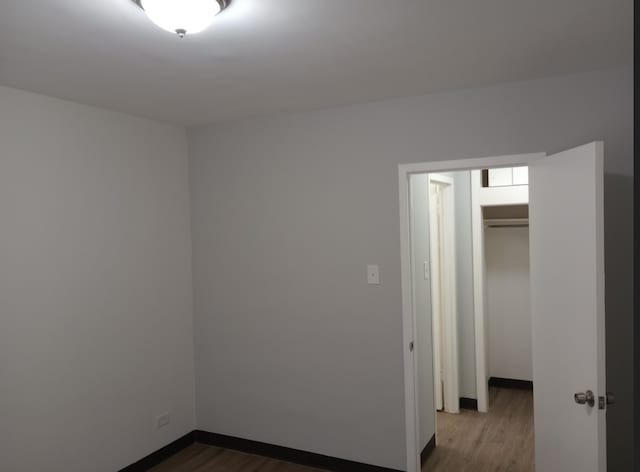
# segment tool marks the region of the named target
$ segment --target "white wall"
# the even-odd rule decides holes
[[[186,137],[183,129],[6,88],[0,87],[0,419],[0,469],[9,472],[30,472],[41,470],[56,472],[115,472],[195,428],[188,174]],[[156,431],[155,415],[170,410],[171,424]]]
[[[619,394],[620,403],[609,411],[610,470],[627,470],[631,455],[632,263],[628,255],[632,250],[632,69],[625,68],[313,112],[250,120],[189,131],[194,258],[197,406],[199,428],[396,468],[405,466],[403,368],[397,164],[402,163],[546,151],[552,153],[601,138],[606,144],[608,353],[610,389]],[[367,286],[365,276],[367,263],[381,264],[381,286]]]
[[[435,402],[433,352],[433,345],[431,281],[424,278],[424,263],[430,260],[430,223],[429,216],[430,200],[430,186],[428,174],[412,175],[410,180],[411,210],[411,249],[412,255],[414,308],[416,316],[416,323],[415,348],[417,363],[417,381],[419,418],[418,429],[418,440],[421,452],[435,434]]]
[[[529,238],[528,227],[486,227],[485,232],[486,292],[488,328],[489,376],[522,380],[532,380],[532,352],[529,283]]]

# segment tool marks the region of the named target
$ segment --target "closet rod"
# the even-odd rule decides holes
[[[528,218],[512,218],[508,219],[484,219],[484,226],[495,228],[500,227],[529,227],[529,222]]]

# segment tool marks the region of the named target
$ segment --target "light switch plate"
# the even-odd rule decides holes
[[[378,285],[380,283],[379,278],[379,265],[375,265],[371,264],[373,265],[367,265],[367,278],[368,284]]]

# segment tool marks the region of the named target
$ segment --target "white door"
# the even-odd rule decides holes
[[[530,264],[534,387],[535,465],[538,472],[604,472],[606,468],[606,407],[602,403],[605,399],[604,231],[603,206],[603,143],[596,142],[540,159],[530,164]],[[575,398],[574,393],[584,394],[588,391],[594,392],[593,407],[584,395]]]

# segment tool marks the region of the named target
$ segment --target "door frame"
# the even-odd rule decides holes
[[[416,329],[416,319],[413,302],[413,284],[411,256],[410,206],[409,179],[412,174],[447,172],[491,168],[526,166],[532,161],[545,157],[546,153],[525,154],[448,160],[408,164],[402,164],[398,165],[399,195],[401,266],[403,345],[404,380],[405,392],[405,421],[407,460],[407,472],[420,472],[421,467],[420,460],[418,419],[417,384],[417,364],[413,347]],[[481,326],[475,325],[476,343],[479,337],[483,340],[485,335],[485,327],[483,321]]]
[[[439,250],[444,257],[440,260],[442,278],[437,281],[441,284],[440,291],[443,297],[438,299],[443,316],[441,325],[439,320],[432,316],[432,328],[434,371],[434,388],[442,381],[444,393],[441,389],[443,410],[452,413],[459,413],[459,381],[457,309],[456,271],[455,228],[455,186],[453,178],[438,173],[429,173],[428,178],[429,185],[433,184],[440,185],[442,189],[442,209],[445,217],[441,229],[445,246]],[[431,286],[431,306],[433,315],[434,287],[433,265],[434,259],[433,232],[434,216],[430,210],[429,215],[429,238],[430,254],[429,275]],[[437,358],[446,374],[442,380],[440,372],[435,368]],[[440,337],[436,338],[436,333],[440,333]],[[434,397],[437,403],[438,393]],[[442,350],[440,342],[445,346]]]

